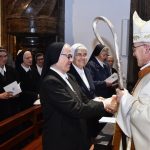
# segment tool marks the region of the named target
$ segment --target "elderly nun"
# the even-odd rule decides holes
[[[38,75],[36,71],[32,66],[32,55],[31,51],[27,50],[23,50],[19,52],[16,58],[16,63],[15,61],[16,67],[16,69],[18,73],[20,82],[20,86],[22,90],[22,92],[20,94],[20,100],[21,110],[23,110],[33,106],[33,104],[39,97],[39,92],[38,88],[39,84]]]

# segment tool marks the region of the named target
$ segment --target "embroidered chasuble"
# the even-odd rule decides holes
[[[150,138],[149,134],[150,130],[150,118],[147,116],[150,116],[150,66],[149,66],[138,72],[140,73],[138,75],[138,80],[134,88],[133,89],[132,96],[128,93],[126,97],[122,101],[126,99],[131,104],[125,103],[124,107],[120,104],[118,111],[118,115],[122,116],[122,119],[120,124],[118,120],[115,128],[115,132],[113,140],[113,150],[140,150],[145,149],[145,150],[149,149]],[[127,139],[126,140],[126,142],[124,141],[122,142],[122,135],[123,132],[127,135],[125,139],[123,137],[123,140]],[[125,143],[126,145],[123,149],[123,147],[122,143]],[[124,111],[125,107],[129,108],[128,110]]]

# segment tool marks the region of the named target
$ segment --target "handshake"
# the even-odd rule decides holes
[[[98,97],[98,98],[100,102],[103,102],[104,108],[106,111],[113,114],[113,113],[117,112],[119,104],[117,100],[117,96],[115,95],[111,96],[113,97],[108,98],[104,99],[106,98]]]

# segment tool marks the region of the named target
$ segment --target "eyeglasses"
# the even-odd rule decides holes
[[[72,57],[72,54],[60,54],[65,56],[69,59],[72,59],[73,55]]]
[[[144,44],[136,46],[133,45],[132,48],[134,50],[139,47],[146,45]]]
[[[37,61],[41,61],[45,59],[43,58],[37,58]]]

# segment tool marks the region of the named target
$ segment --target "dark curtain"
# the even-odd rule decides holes
[[[129,39],[129,44],[128,61],[128,66],[127,83],[127,88],[129,91],[133,91],[132,90],[138,78],[138,74],[139,68],[138,68],[136,59],[133,56],[132,46],[133,38],[133,21],[132,19],[134,11],[136,10],[138,14],[142,19],[148,21],[146,20],[150,20],[150,0],[131,0],[131,4],[130,17],[130,27],[129,32],[130,30],[129,34],[130,32]]]

